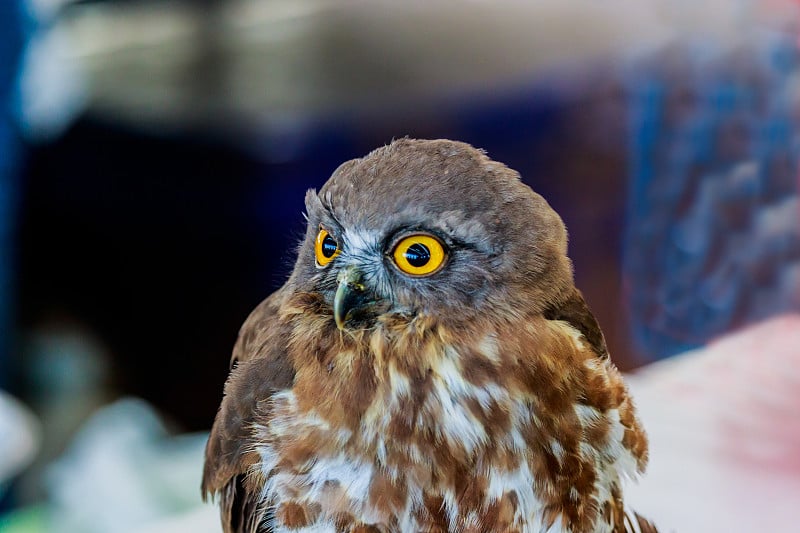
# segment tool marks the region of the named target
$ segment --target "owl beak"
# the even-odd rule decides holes
[[[337,290],[335,294],[333,307],[335,323],[340,330],[344,329],[346,322],[354,312],[364,307],[370,302],[369,293],[362,282],[363,276],[356,266],[347,266],[339,273]]]

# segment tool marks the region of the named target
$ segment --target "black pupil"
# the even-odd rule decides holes
[[[430,260],[430,250],[424,245],[419,243],[415,243],[406,250],[404,255],[409,264],[415,267],[421,267],[427,264]]]
[[[321,248],[322,255],[327,258],[331,258],[336,252],[338,246],[336,242],[330,235],[326,235],[323,240]]]

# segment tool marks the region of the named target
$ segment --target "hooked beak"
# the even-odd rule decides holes
[[[354,266],[347,266],[338,274],[338,286],[335,295],[333,308],[335,321],[338,329],[343,330],[347,321],[353,313],[363,308],[368,304],[373,303],[369,293],[362,281],[363,277],[360,271]]]

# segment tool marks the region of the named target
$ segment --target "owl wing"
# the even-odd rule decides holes
[[[203,498],[218,495],[220,500],[222,523],[225,533],[256,533],[266,511],[259,506],[260,489],[249,480],[249,468],[259,460],[251,445],[252,426],[257,415],[261,421],[269,418],[268,400],[275,392],[291,387],[294,379],[294,371],[285,353],[289,335],[288,329],[279,320],[278,311],[283,295],[283,288],[269,297],[254,310],[241,328],[231,359],[231,371],[225,386],[225,393],[207,442],[202,485]]]
[[[608,352],[604,336],[596,319],[592,313],[579,290],[575,287],[567,298],[558,304],[551,305],[543,314],[549,320],[558,320],[566,322],[582,334],[595,352],[602,358],[608,358]]]
[[[566,299],[559,304],[554,304],[545,311],[544,316],[549,320],[556,320],[568,323],[571,327],[580,332],[594,353],[604,359],[609,357],[607,346],[601,329],[579,290],[575,287]],[[621,500],[613,501],[615,519],[613,532],[618,533],[659,533],[654,524],[637,513],[625,508]]]
[[[653,523],[635,512],[629,511],[623,515],[623,519],[619,527],[614,529],[615,532],[624,533],[659,533],[659,532]]]

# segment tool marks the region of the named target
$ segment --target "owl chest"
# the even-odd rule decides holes
[[[520,428],[515,427],[515,417],[522,417],[527,406],[509,403],[500,389],[477,395],[448,385],[445,381],[433,381],[427,393],[412,399],[402,393],[380,398],[381,408],[367,409],[356,429],[336,428],[314,413],[300,412],[290,392],[275,400],[275,415],[268,429],[269,435],[261,449],[262,471],[266,477],[264,500],[276,509],[274,531],[296,531],[299,526],[316,528],[307,531],[350,531],[359,526],[374,526],[379,531],[455,531],[464,532],[563,531],[559,522],[545,524],[545,505],[535,494],[536,479],[519,448],[521,444]],[[506,412],[503,426],[490,426],[493,406]]]

